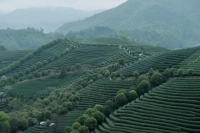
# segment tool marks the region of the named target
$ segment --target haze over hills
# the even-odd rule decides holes
[[[70,31],[78,31],[96,26],[104,26],[119,30],[137,30],[143,34],[143,33],[147,32],[151,33],[155,33],[155,35],[164,34],[177,41],[168,42],[166,38],[159,38],[166,44],[173,45],[173,48],[180,48],[187,45],[194,44],[198,44],[200,41],[199,37],[200,35],[200,26],[199,22],[200,18],[200,9],[198,5],[200,5],[200,1],[196,0],[191,1],[179,0],[174,1],[172,0],[142,0],[144,1],[138,0],[130,0],[115,8],[108,10],[85,19],[84,20],[67,23],[62,26],[56,30],[57,32],[66,33]],[[148,40],[151,43],[156,41],[150,41],[154,39],[154,37],[150,36]],[[157,45],[161,46],[160,41]]]
[[[18,9],[10,13],[0,15],[0,29],[12,28],[13,29],[18,29],[31,27],[39,29],[42,28],[44,29],[44,32],[54,32],[58,27],[67,22],[69,22],[86,18],[87,17],[91,16],[96,13],[103,11],[104,10],[88,11],[84,11],[78,10],[71,8],[59,7],[55,7],[57,8],[34,8]]]

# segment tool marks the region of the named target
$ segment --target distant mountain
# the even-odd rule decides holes
[[[200,7],[199,9],[200,1],[198,0],[128,0],[128,1],[117,7],[103,12],[90,17],[80,21],[70,22],[65,24],[56,30],[57,32],[66,33],[70,31],[79,31],[83,29],[86,29],[97,26],[104,26],[119,30],[136,30],[155,33],[158,35],[161,33],[169,37],[173,36],[174,40],[180,40],[177,45],[177,41],[169,45],[174,45],[174,47],[178,47],[193,44],[198,44],[200,41],[199,35],[200,37]],[[166,42],[169,41],[168,44],[173,42],[166,40],[162,40]],[[148,40],[154,39],[150,36]],[[159,44],[160,47],[163,44]]]
[[[70,8],[56,7],[58,8],[35,8],[19,9],[7,14],[4,14],[0,15],[0,29],[12,28],[17,29],[25,28],[30,27],[36,28],[38,29],[43,28],[44,30],[44,32],[54,32],[58,27],[67,22],[69,22],[86,18],[102,11],[104,10],[90,11],[83,11]]]

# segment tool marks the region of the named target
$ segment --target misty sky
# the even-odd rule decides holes
[[[86,10],[92,10],[105,9],[109,9],[117,6],[128,0],[0,0],[0,12],[10,12],[17,9],[22,8],[39,7],[69,7],[77,9]]]

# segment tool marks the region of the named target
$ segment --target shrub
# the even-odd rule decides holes
[[[44,118],[49,119],[51,119],[52,115],[52,114],[48,109],[46,112],[45,110],[44,117]]]
[[[103,77],[102,73],[101,75],[100,73],[98,76],[98,79],[102,79]]]
[[[93,116],[97,121],[99,124],[103,122],[105,118],[105,116],[102,112],[98,111],[95,111]]]
[[[111,74],[111,79],[115,79],[114,78],[116,75],[115,71],[114,73],[113,71]]]
[[[188,75],[191,76],[193,75],[193,69],[189,69],[188,71]]]
[[[138,84],[137,90],[136,90],[139,95],[141,95],[147,92],[151,89],[151,84],[148,82],[150,81],[144,80]]]
[[[121,93],[119,94],[115,97],[115,102],[118,104],[116,105],[122,106],[127,103],[127,99],[125,95],[126,94]]]
[[[96,104],[94,108],[99,111],[102,112],[103,110],[103,106],[98,104],[97,105]]]
[[[72,125],[72,127],[73,129],[78,130],[81,125],[80,123],[76,122]]]
[[[149,81],[148,77],[144,75],[143,75],[139,77],[139,83],[145,80],[148,81]]]
[[[84,114],[75,121],[79,123],[82,125],[83,125],[86,119],[90,117],[89,116],[88,114]]]
[[[151,76],[154,74],[154,70],[155,69],[151,68],[148,73],[149,73],[150,77]]]
[[[134,90],[132,90],[128,92],[126,98],[127,96],[128,101],[130,102],[136,99],[137,97],[138,96],[136,91]]]
[[[162,84],[163,80],[163,78],[162,74],[158,73],[154,73],[151,78],[150,81],[150,83],[154,86],[156,86]]]
[[[66,126],[64,130],[64,133],[70,133],[73,129],[71,127],[67,126]]]
[[[79,132],[80,133],[88,133],[89,132],[88,127],[84,126],[80,126],[78,130]]]
[[[137,80],[139,78],[139,74],[136,70],[133,74],[133,75]]]
[[[123,65],[125,64],[125,60],[121,58],[121,59],[118,60],[118,64]]]
[[[87,118],[84,124],[86,125],[84,126],[87,126],[90,131],[94,130],[96,128],[97,124],[97,120],[95,118],[91,117],[90,117],[88,118]]]
[[[183,76],[183,69],[179,69],[178,72],[178,76],[181,77]]]

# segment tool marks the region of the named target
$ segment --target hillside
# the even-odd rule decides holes
[[[134,30],[135,32],[128,34],[132,34],[135,36],[139,36],[139,38],[146,36],[146,33],[150,34],[146,40],[150,41],[151,45],[155,44],[160,46],[164,46],[172,49],[176,48],[180,48],[184,46],[199,44],[199,37],[200,33],[198,29],[200,28],[199,21],[200,12],[198,6],[196,6],[200,4],[198,0],[188,1],[183,0],[179,0],[175,1],[171,0],[170,1],[166,0],[161,1],[157,0],[144,1],[136,0],[130,0],[115,8],[108,10],[85,19],[84,20],[67,23],[57,29],[57,32],[64,33],[66,34],[70,31],[79,31],[85,29],[91,28],[97,26],[103,26],[118,30]],[[156,42],[156,40],[162,40],[161,42],[170,46],[163,45],[159,42]],[[155,39],[160,33],[161,35],[160,39]],[[174,46],[172,48],[171,42]],[[140,33],[134,33],[138,31]]]
[[[18,9],[12,12],[5,14],[0,15],[0,29],[5,29],[9,28],[16,29],[22,29],[30,27],[38,29],[43,28],[45,33],[52,32],[53,32],[59,27],[63,24],[69,22],[78,20],[83,19],[87,17],[91,16],[102,11],[103,10],[91,11],[83,11],[70,8],[58,7],[54,8],[32,8]]]
[[[17,30],[11,29],[8,28],[8,29],[3,30],[2,28],[0,31],[0,44],[6,46],[4,47],[8,50],[19,50],[34,49],[46,43],[58,38],[63,38],[64,36],[63,34],[53,33],[48,33],[50,34],[43,33],[43,30],[38,30],[31,28]]]
[[[21,114],[16,116],[19,121],[27,118],[26,113],[32,110],[33,112],[44,113],[49,108],[55,107],[55,109],[60,108],[58,113],[54,113],[52,117],[52,122],[58,123],[57,132],[63,132],[65,126],[69,126],[72,125],[76,118],[83,114],[85,109],[99,103],[103,103],[107,100],[111,100],[117,91],[123,88],[127,89],[132,85],[137,84],[131,81],[123,82],[125,81],[109,81],[106,77],[101,80],[101,76],[98,76],[107,69],[111,72],[121,68],[122,66],[117,63],[119,59],[123,59],[125,64],[127,64],[137,61],[139,54],[144,53],[149,56],[160,54],[168,50],[160,47],[132,44],[114,44],[114,39],[112,39],[113,43],[111,46],[110,41],[106,44],[82,44],[66,39],[58,39],[41,46],[37,49],[33,51],[11,51],[1,52],[0,54],[9,55],[1,59],[2,66],[0,72],[1,77],[0,91],[6,92],[7,96],[6,97],[12,98],[0,103],[0,110],[6,112],[10,116],[12,121],[16,120],[15,116],[20,110]],[[44,131],[47,129],[39,126],[32,127],[35,123],[35,121],[40,121],[44,118],[38,118],[34,115],[29,117],[34,120],[31,125],[27,132]],[[87,101],[86,95],[92,95],[97,91],[103,89],[101,87],[110,89],[109,96],[107,89],[101,93],[99,93],[99,97],[105,97],[104,101],[102,101],[96,97],[89,98],[94,102]],[[67,99],[63,99],[63,96],[59,98],[55,101],[51,101],[48,105],[43,106],[43,99],[51,99],[52,94],[55,95],[65,94]],[[64,102],[73,102],[73,107],[65,110],[67,108],[62,109]],[[11,131],[24,130],[19,126],[13,126],[11,122]],[[71,116],[71,120],[67,118]],[[23,108],[19,108],[20,105]]]

